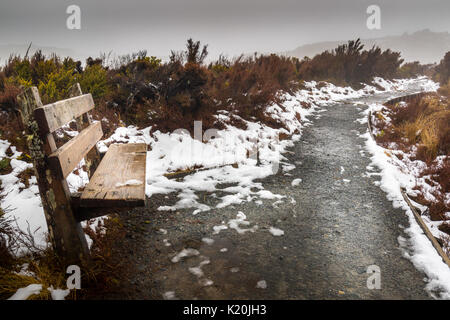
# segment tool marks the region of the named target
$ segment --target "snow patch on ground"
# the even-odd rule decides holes
[[[18,289],[15,294],[8,299],[9,300],[27,300],[30,296],[34,295],[38,295],[41,291],[42,289],[42,285],[40,284],[31,284],[26,287]]]
[[[284,231],[280,229],[274,227],[270,227],[269,232],[274,236],[282,236],[284,235]]]

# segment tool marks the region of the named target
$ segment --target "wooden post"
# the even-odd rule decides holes
[[[37,87],[25,88],[17,98],[19,104],[19,108],[31,158],[32,158],[42,203],[48,228],[50,239],[57,255],[64,259],[67,264],[75,264],[81,261],[89,259],[89,252],[85,236],[80,223],[75,220],[71,206],[71,201],[69,189],[66,181],[60,177],[56,172],[49,167],[48,157],[52,152],[56,150],[56,145],[52,134],[42,135],[34,118],[34,110],[42,106],[42,104]]]
[[[88,176],[90,179],[98,166],[101,160],[100,153],[95,145],[88,153],[85,158],[85,162],[87,170]],[[76,119],[77,126],[77,130],[80,132],[91,124],[92,120],[88,112]],[[74,97],[82,95],[82,91],[78,82],[69,89],[69,93],[70,97]]]

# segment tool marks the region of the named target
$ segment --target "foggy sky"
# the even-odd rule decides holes
[[[148,1],[120,0],[0,0],[0,44],[22,44],[32,42],[38,45],[73,49],[83,54],[92,55],[113,50],[116,54],[129,53],[142,49],[147,49],[149,54],[163,57],[168,55],[171,49],[178,50],[182,49],[187,38],[191,37],[209,45],[210,55],[215,56],[222,53],[232,56],[242,53],[261,52],[277,52],[289,50],[303,44],[331,40],[344,40],[358,37],[371,38],[389,35],[396,35],[428,28],[434,31],[450,31],[450,0],[276,0],[152,0]],[[367,30],[366,25],[366,7],[374,3],[381,7],[381,30]],[[67,30],[66,25],[66,7],[72,4],[80,5],[81,11],[81,30]]]

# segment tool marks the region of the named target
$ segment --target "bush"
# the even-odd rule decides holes
[[[405,63],[399,68],[397,72],[397,76],[400,78],[408,78],[417,77],[417,76],[426,74],[431,67],[431,65],[421,65],[419,61],[415,61],[413,62]]]
[[[445,54],[444,58],[440,61],[440,64],[436,66],[435,71],[434,79],[439,82],[442,84],[440,85],[446,85],[448,82],[450,78],[450,51]]]
[[[105,97],[109,92],[109,85],[107,75],[107,71],[99,64],[94,64],[87,67],[78,77],[73,77],[73,82],[79,82],[81,87],[82,91],[87,93],[91,93],[94,99],[99,99]],[[72,70],[69,71],[73,72]]]
[[[298,65],[298,73],[301,78],[305,80],[317,80],[330,81],[338,84],[359,87],[362,82],[367,83],[371,82],[373,77],[377,76],[389,79],[393,78],[396,74],[399,67],[403,61],[400,57],[400,53],[389,50],[382,51],[379,47],[374,47],[369,50],[363,50],[364,46],[361,43],[359,38],[355,41],[350,41],[346,44],[338,46],[335,50],[327,51],[317,55],[311,59],[304,59]]]

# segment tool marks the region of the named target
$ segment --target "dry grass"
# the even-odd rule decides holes
[[[438,155],[447,155],[450,148],[450,143],[448,135],[450,133],[448,124],[450,119],[450,107],[446,100],[442,100],[438,95],[430,95],[419,100],[413,101],[406,106],[391,106],[386,109],[392,121],[392,125],[388,125],[383,121],[377,121],[378,128],[388,133],[379,139],[381,143],[394,142],[398,143],[405,151],[414,145],[417,147],[417,158],[430,164]],[[379,117],[378,120],[384,120]]]
[[[27,236],[17,230],[10,221],[4,221],[0,239],[4,239],[6,233],[11,240],[8,246],[2,245],[6,242],[0,242],[0,299],[6,299],[12,296],[18,289],[33,284],[42,284],[42,289],[40,294],[29,297],[30,300],[48,300],[52,298],[48,287],[66,289],[66,281],[68,276],[66,272],[66,266],[63,260],[58,257],[51,248],[44,250],[37,249]],[[117,289],[128,267],[121,260],[114,252],[118,242],[123,240],[125,233],[122,223],[118,217],[112,217],[104,222],[108,232],[97,232],[88,227],[84,230],[94,240],[91,249],[92,261],[84,261],[80,262],[82,288],[78,290],[72,290],[66,298],[72,300],[94,298],[99,298],[108,293]],[[19,257],[13,254],[19,242],[28,247],[29,254]],[[20,273],[21,267],[27,264],[26,273]]]
[[[387,106],[383,111],[392,121],[386,122],[383,116],[376,117],[375,125],[379,131],[385,133],[376,137],[377,142],[387,147],[394,141],[398,148],[407,153],[412,154],[411,160],[421,160],[428,164],[426,168],[420,172],[419,177],[429,176],[427,183],[438,187],[430,191],[436,200],[432,201],[426,200],[422,192],[414,200],[429,207],[428,214],[432,221],[446,221],[445,212],[450,212],[450,206],[446,204],[444,195],[450,191],[450,106],[446,98],[438,95],[430,95],[418,100],[410,102],[406,105]],[[440,230],[450,234],[450,229],[447,222],[441,224]],[[420,186],[415,186],[416,190],[422,191]],[[411,152],[415,146],[417,152]],[[436,160],[440,156],[440,161]]]

